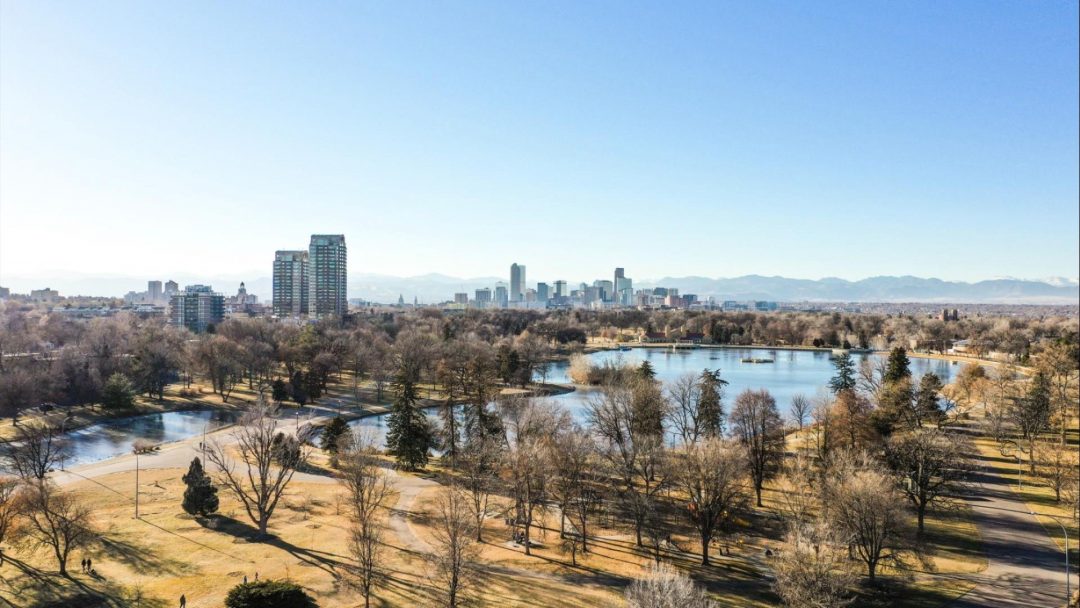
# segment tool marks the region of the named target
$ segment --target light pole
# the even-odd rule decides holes
[[[137,448],[133,449],[136,458],[135,483],[135,513],[134,518],[138,519],[139,517],[139,452]]]
[[[1065,569],[1066,591],[1066,604],[1067,606],[1071,598],[1071,588],[1069,558],[1069,539],[1066,527],[1060,522],[1056,516],[1045,514],[1042,515],[1049,518],[1059,525],[1063,532],[1065,540]],[[1031,515],[1036,516],[1036,512],[1030,511]]]

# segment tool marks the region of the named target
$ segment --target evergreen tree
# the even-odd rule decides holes
[[[337,453],[339,446],[340,440],[349,430],[348,425],[341,416],[337,416],[330,421],[323,431],[322,438],[322,449],[333,454]]]
[[[927,373],[922,376],[916,393],[915,404],[917,419],[917,425],[921,427],[923,423],[940,423],[944,416],[938,393],[943,389],[943,384],[938,376],[933,373]]]
[[[135,405],[134,398],[134,390],[130,382],[126,376],[120,372],[116,372],[109,377],[103,388],[102,395],[102,404],[109,409],[115,410],[131,408]]]
[[[275,403],[279,404],[289,397],[288,384],[283,380],[277,377],[272,384],[272,398]]]
[[[248,582],[237,585],[230,590],[225,599],[225,608],[316,608],[317,604],[300,586],[290,582],[264,580]]]
[[[655,380],[655,371],[651,364],[648,360],[644,360],[635,373],[640,377],[649,381]]]
[[[837,373],[829,382],[829,387],[835,395],[845,391],[854,391],[856,384],[856,373],[854,363],[849,353],[846,352],[834,358],[834,364]]]
[[[416,405],[418,394],[415,383],[403,368],[398,374],[394,384],[395,399],[388,421],[387,446],[398,462],[408,470],[414,470],[425,467],[429,459],[428,452],[433,444],[432,433],[424,414]]]
[[[700,390],[698,402],[698,415],[700,419],[699,423],[706,437],[722,437],[724,430],[724,415],[722,400],[722,388],[729,383],[720,377],[720,369],[714,370],[704,369],[699,380]]]
[[[219,500],[217,496],[217,488],[213,486],[211,478],[205,474],[200,460],[197,456],[191,463],[188,472],[181,478],[187,486],[183,495],[182,507],[185,512],[194,515],[206,516],[216,511],[219,505]]]
[[[895,347],[890,353],[887,362],[886,371],[883,380],[886,383],[892,383],[897,382],[904,378],[909,378],[911,374],[909,367],[910,362],[903,347]]]

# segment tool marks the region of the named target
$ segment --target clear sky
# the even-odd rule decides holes
[[[459,1],[441,2],[68,2],[2,0],[0,11],[0,278],[56,271],[162,276],[172,273],[270,272],[274,249],[304,248],[311,232],[346,233],[351,271],[403,275],[439,272],[456,276],[504,275],[513,260],[527,265],[529,280],[606,278],[617,264],[637,279],[694,274],[715,277],[753,273],[806,278],[910,274],[962,280],[1080,275],[1077,2],[617,2]]]

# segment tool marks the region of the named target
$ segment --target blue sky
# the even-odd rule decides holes
[[[1080,275],[1077,2],[566,2],[359,2],[287,3],[41,2],[2,0],[0,15],[0,278],[64,272],[163,276],[173,272],[269,274],[274,249],[304,247],[311,232],[346,233],[351,271],[404,275],[438,272],[458,276],[503,275],[513,260],[528,265],[530,280],[605,278],[617,264],[633,277],[763,274],[808,278],[910,274],[962,280]]]

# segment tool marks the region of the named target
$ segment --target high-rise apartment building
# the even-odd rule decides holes
[[[170,322],[175,326],[183,326],[196,333],[205,332],[210,325],[216,325],[224,319],[224,296],[214,292],[210,286],[202,285],[192,285],[185,287],[184,291],[173,295],[170,302]]]
[[[164,285],[164,294],[166,298],[171,300],[172,296],[179,292],[179,287],[178,283],[172,280],[168,280]]]
[[[291,251],[285,250],[275,252],[273,271],[272,304],[273,314],[278,317],[297,317],[307,313],[308,305],[308,251],[298,250]]]
[[[523,300],[523,294],[525,289],[526,277],[525,279],[526,266],[513,263],[510,269],[510,285],[509,300],[512,302],[518,302]]]
[[[148,298],[151,303],[159,302],[163,296],[163,291],[162,282],[159,280],[148,281],[148,288],[147,292]]]
[[[308,252],[308,314],[313,317],[328,316],[343,316],[347,311],[347,253],[344,235],[312,235]]]

